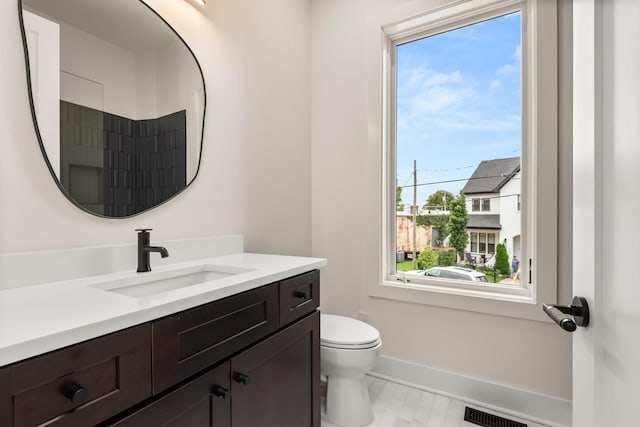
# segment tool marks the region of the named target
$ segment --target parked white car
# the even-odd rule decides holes
[[[480,282],[489,282],[484,274],[468,268],[453,266],[447,267],[436,267],[426,270],[411,270],[404,273],[408,276],[422,276],[443,278],[450,279],[464,280]]]

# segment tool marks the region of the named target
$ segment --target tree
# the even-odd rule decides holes
[[[420,253],[417,259],[417,264],[419,269],[428,269],[434,267],[438,265],[438,255],[431,246],[426,246]]]
[[[467,225],[468,221],[468,215],[466,207],[466,202],[464,194],[461,190],[459,195],[453,199],[449,207],[450,212],[448,225],[447,226],[451,246],[456,249],[460,259],[464,259],[464,251],[467,245],[468,241]]]
[[[432,194],[428,197],[423,209],[429,210],[430,209],[434,210],[438,209],[443,210],[447,207],[451,207],[450,206],[452,202],[455,197],[453,194],[445,190],[438,190]]]
[[[507,251],[505,245],[501,243],[499,243],[496,248],[495,263],[495,267],[497,271],[501,274],[506,275],[510,274],[510,270],[509,259]]]
[[[402,202],[402,195],[401,197],[402,191],[402,187],[401,187],[397,185],[396,190],[396,209],[397,211],[401,211],[404,209],[404,205]]]
[[[425,227],[433,226],[437,232],[438,237],[437,240],[437,246],[441,246],[442,241],[444,240],[447,234],[447,226],[449,219],[449,215],[418,215],[416,219],[417,225]]]

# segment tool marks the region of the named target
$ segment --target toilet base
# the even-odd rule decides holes
[[[356,376],[348,377],[329,376],[327,380],[327,390],[326,411],[323,418],[330,423],[345,427],[363,427],[372,422],[374,418],[364,374]]]

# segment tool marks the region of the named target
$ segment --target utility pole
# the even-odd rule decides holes
[[[413,194],[413,240],[412,267],[415,271],[417,268],[416,245],[417,246],[416,240],[417,232],[416,234],[417,224],[417,209],[418,211],[417,204],[417,171],[416,160],[414,160],[413,179],[414,177]]]

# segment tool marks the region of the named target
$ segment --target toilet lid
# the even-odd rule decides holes
[[[346,348],[357,349],[370,348],[375,346],[380,342],[380,336],[378,330],[364,322],[351,318],[341,316],[325,314],[321,314],[321,345],[334,348]]]

